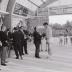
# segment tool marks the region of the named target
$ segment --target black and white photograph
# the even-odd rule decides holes
[[[72,0],[0,0],[0,72],[72,72]]]

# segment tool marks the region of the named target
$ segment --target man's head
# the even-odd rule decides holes
[[[43,25],[46,29],[48,25],[48,24],[46,21]]]
[[[13,32],[17,31],[18,29],[15,27],[14,26]]]
[[[6,30],[10,32],[10,28],[6,28],[8,29]]]

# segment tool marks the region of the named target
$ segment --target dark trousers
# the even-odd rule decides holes
[[[9,43],[8,48],[8,58],[10,58],[11,52],[11,51],[13,48],[13,44],[11,43]]]
[[[1,64],[5,64],[6,60],[6,55],[7,47],[2,47],[1,51],[0,51],[1,63]]]
[[[24,53],[25,51],[25,54],[28,54],[27,49],[27,40],[25,39],[21,41],[21,51],[23,55]],[[24,52],[23,53],[23,51],[24,51]]]
[[[20,43],[16,43],[14,44],[14,48],[16,56],[17,57],[19,57],[19,55],[22,56],[21,44]]]
[[[21,44],[21,53],[24,54],[23,49],[23,44]]]
[[[35,43],[36,50],[35,51],[35,57],[39,57],[40,47],[40,43]]]
[[[27,42],[26,44],[25,42],[24,47],[25,54],[28,54],[27,49]]]

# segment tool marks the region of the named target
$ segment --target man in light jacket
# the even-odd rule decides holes
[[[46,41],[46,52],[48,49],[48,54],[50,55],[51,54],[50,45],[50,40],[52,36],[52,29],[46,21],[43,25],[45,29]]]

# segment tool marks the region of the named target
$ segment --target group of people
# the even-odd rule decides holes
[[[16,59],[19,59],[19,55],[21,57],[21,59],[24,59],[22,58],[22,55],[24,55],[24,51],[25,51],[25,54],[28,54],[28,52],[27,52],[27,40],[28,40],[28,38],[27,35],[25,34],[25,31],[27,33],[26,30],[23,30],[23,28],[22,27],[16,28],[15,26],[14,31],[12,35],[13,38],[13,46],[14,46],[15,54],[16,54]],[[19,54],[18,54],[19,51]],[[23,51],[23,50],[25,50]],[[23,49],[24,48],[24,49]]]
[[[10,50],[13,48],[15,52],[16,58],[16,59],[20,59],[19,58],[20,55],[21,59],[23,59],[22,56],[23,55],[25,54],[23,53],[28,54],[27,49],[27,38],[28,40],[27,34],[27,30],[24,30],[23,27],[14,27],[13,31],[11,32],[9,28],[7,30],[6,26],[2,25],[1,27],[0,36],[0,49],[1,61],[1,65],[6,66],[6,54],[7,52],[9,57],[10,53]]]
[[[49,24],[45,22],[43,25],[45,28],[45,32],[42,34],[39,33],[36,27],[34,29],[33,35],[35,47],[36,48],[35,52],[35,56],[36,58],[40,58],[39,53],[40,52],[41,40],[43,38],[45,38],[46,42],[46,51],[48,51],[49,56],[51,54],[50,45],[50,37],[52,37],[52,31],[50,26],[47,25]]]
[[[19,56],[22,60],[24,58],[22,57],[24,54],[28,54],[27,47],[27,41],[29,40],[29,36],[33,37],[33,42],[35,46],[36,50],[35,48],[35,56],[36,58],[40,58],[39,54],[40,50],[40,46],[42,37],[45,37],[46,41],[46,44],[48,48],[48,54],[50,54],[50,48],[49,37],[51,37],[51,36],[50,32],[51,34],[50,30],[51,31],[49,27],[48,29],[48,23],[45,23],[43,24],[45,28],[45,33],[41,34],[40,34],[35,26],[34,31],[35,32],[31,33],[26,30],[25,30],[23,26],[18,27],[14,27],[12,31],[12,33],[9,28],[7,29],[6,30],[6,26],[2,25],[1,27],[0,36],[0,49],[1,61],[1,65],[6,66],[6,52],[8,52],[8,57],[10,54],[10,50],[13,49],[14,49],[16,57],[16,59],[19,59]]]

